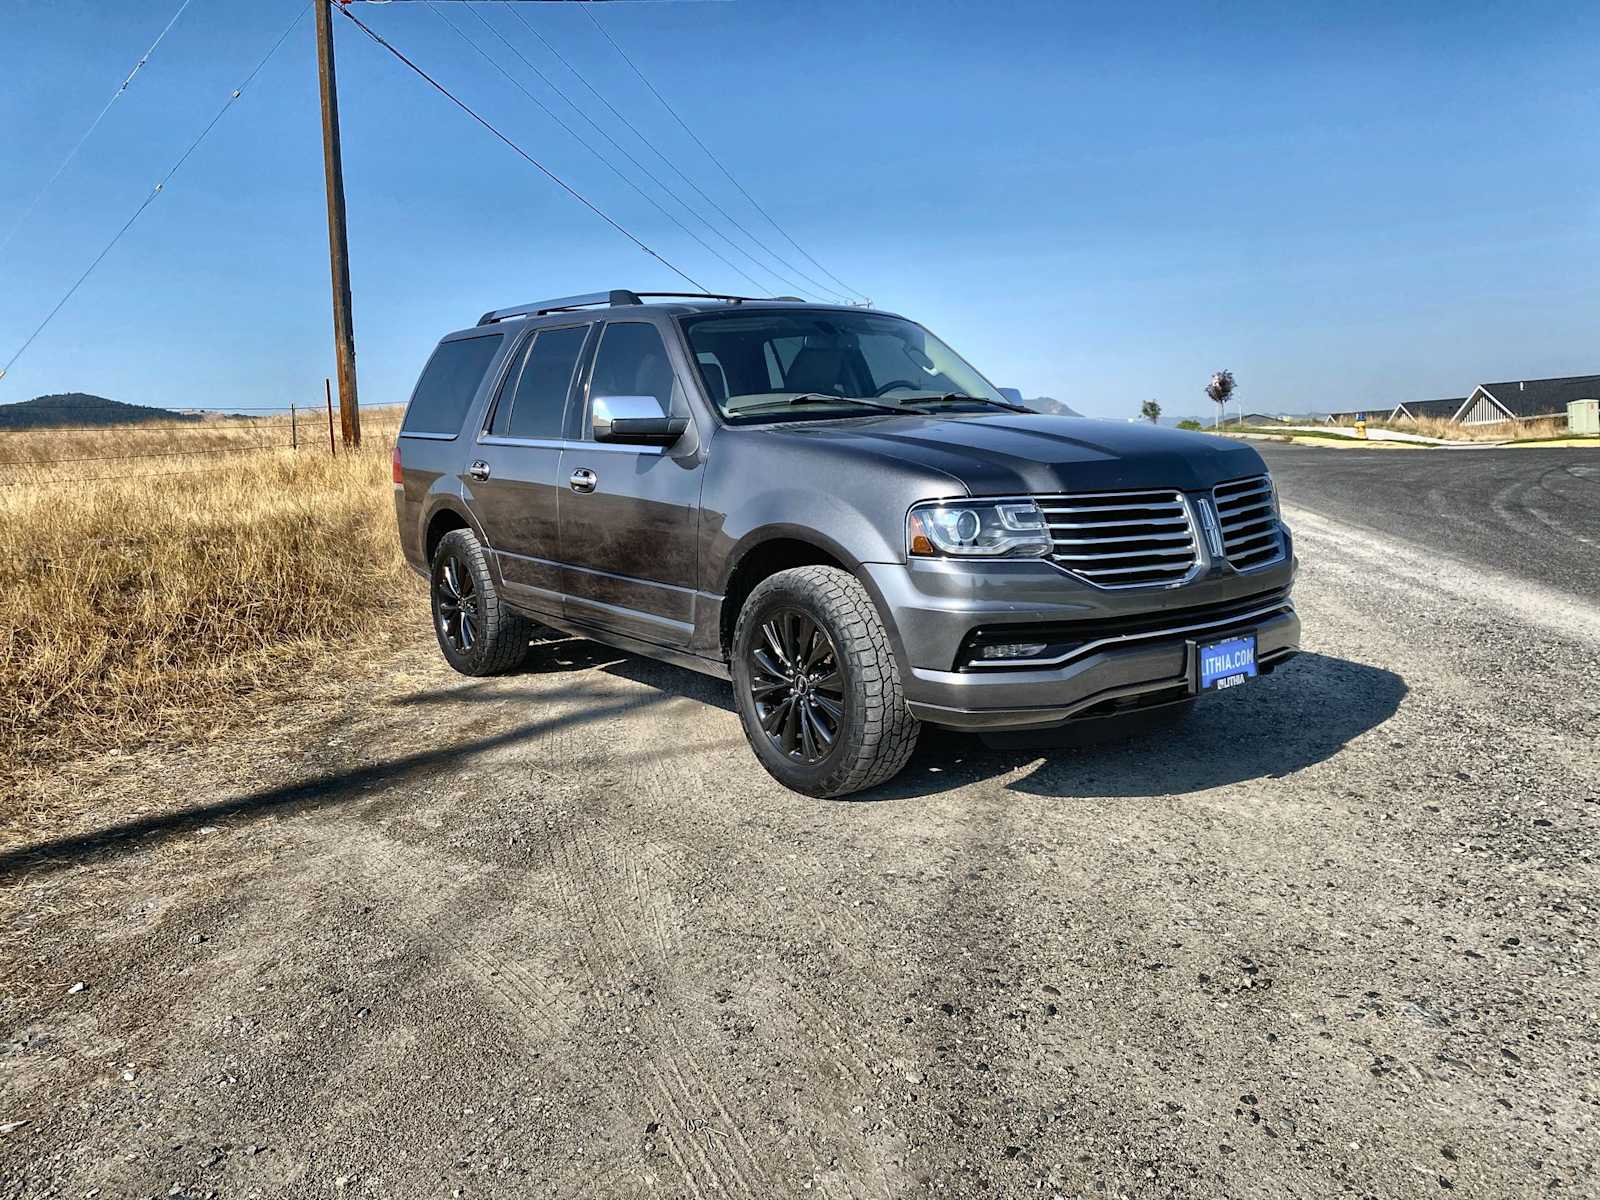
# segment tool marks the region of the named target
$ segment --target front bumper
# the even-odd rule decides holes
[[[1245,574],[1220,565],[1180,588],[1108,591],[1092,587],[1042,561],[955,563],[944,561],[865,565],[868,581],[891,625],[909,709],[925,723],[970,730],[1033,729],[1189,698],[1197,693],[1196,648],[1200,644],[1247,631],[1256,635],[1258,668],[1266,674],[1297,651],[1301,624],[1287,596],[1296,569],[1291,542],[1282,560],[1270,567]],[[1059,661],[1035,668],[986,669],[964,665],[972,632],[1016,626],[1018,640],[1032,640],[1030,629],[1070,630],[1076,623],[1097,631]]]

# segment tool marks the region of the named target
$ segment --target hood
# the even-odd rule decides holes
[[[1147,424],[1032,414],[986,413],[944,416],[886,415],[773,427],[781,437],[833,443],[856,454],[884,456],[956,477],[975,495],[1132,490],[1159,487],[1201,491],[1223,481],[1266,472],[1264,461],[1249,443]]]

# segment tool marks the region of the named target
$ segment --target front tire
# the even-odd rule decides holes
[[[882,619],[860,580],[835,567],[807,566],[781,571],[758,584],[740,612],[733,639],[732,668],[738,710],[750,747],[771,775],[791,790],[817,797],[841,796],[886,782],[903,768],[914,750],[920,725],[906,707],[897,666]]]
[[[483,545],[470,529],[455,529],[445,535],[436,548],[431,565],[430,588],[434,628],[443,656],[456,671],[469,676],[487,676],[505,673],[520,664],[526,656],[535,625],[511,609],[499,595]]]

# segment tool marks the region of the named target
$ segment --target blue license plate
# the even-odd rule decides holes
[[[1258,674],[1256,659],[1256,639],[1253,634],[1208,644],[1201,644],[1198,648],[1200,667],[1200,690],[1220,690],[1240,684]]]

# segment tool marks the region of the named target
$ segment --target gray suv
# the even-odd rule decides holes
[[[538,624],[730,680],[747,739],[767,770],[790,789],[833,797],[882,783],[904,767],[923,725],[974,731],[993,741],[1183,714],[1198,695],[1265,674],[1296,651],[1300,625],[1290,600],[1295,558],[1263,460],[1250,445],[1182,431],[1031,413],[918,324],[889,312],[788,300],[610,291],[493,311],[440,342],[415,386],[395,449],[393,471],[400,537],[407,559],[430,579],[434,625],[444,658],[466,675],[489,675],[517,667]]]

